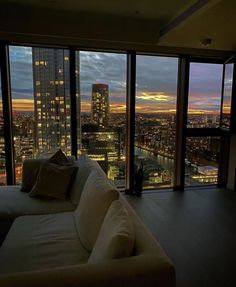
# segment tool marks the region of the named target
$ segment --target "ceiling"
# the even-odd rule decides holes
[[[162,19],[164,23],[177,14],[182,12],[197,0],[183,0],[173,1],[165,0],[167,1],[149,0],[91,0],[39,0],[41,1],[33,0],[1,0],[0,3],[11,5],[24,5],[33,7],[37,8],[50,9],[57,9],[64,12],[74,11],[82,13],[91,13],[109,15],[121,17],[127,17],[153,20],[158,19]]]
[[[90,46],[99,47],[107,47],[123,49],[137,49],[155,51],[175,51],[189,49],[194,49],[208,51],[216,50],[223,51],[236,51],[236,18],[233,14],[236,10],[236,1],[232,0],[164,0],[121,0],[117,1],[107,0],[6,0],[0,0],[0,40],[58,44]],[[211,39],[211,44],[203,46],[201,42],[205,39]]]
[[[172,29],[163,34],[158,40],[159,45],[168,45],[172,44],[176,47],[201,48],[201,47],[211,49],[226,50],[236,51],[236,19],[235,15],[236,11],[236,0],[223,0],[221,1],[210,1],[208,8],[207,5],[201,9],[191,16],[186,18],[184,21]],[[207,47],[204,47],[200,42],[205,39],[212,39],[212,44]]]

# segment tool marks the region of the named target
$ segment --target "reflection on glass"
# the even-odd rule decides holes
[[[220,139],[219,137],[190,137],[186,139],[186,148],[185,171],[185,185],[188,186],[200,185],[211,184],[216,184],[218,180],[218,163],[219,159]]]
[[[169,187],[173,186],[174,170],[175,134],[176,103],[177,93],[177,84],[178,62],[177,58],[151,56],[142,56],[137,56],[136,89],[136,104],[135,127],[135,164],[138,166],[142,161],[144,170],[143,187],[145,189]]]
[[[70,101],[69,78],[69,50],[10,46],[10,61],[11,75],[12,97],[13,125],[15,164],[16,181],[18,184],[21,180],[22,168],[22,162],[26,159],[42,156],[49,157],[56,149],[60,148],[67,154],[71,154],[70,115]]]
[[[219,126],[220,116],[221,89],[222,87],[222,76],[223,64],[194,63],[190,63],[189,88],[188,109],[187,128],[214,128]]]
[[[231,106],[232,88],[233,76],[233,72],[234,64],[232,63],[227,63],[229,64],[225,64],[225,68],[224,85],[223,97],[222,110],[221,126],[224,127],[229,128],[230,126],[230,118]]]
[[[4,123],[2,105],[2,97],[1,80],[0,83],[0,185],[6,185],[6,176],[5,159],[5,149],[4,132]],[[0,80],[1,78],[1,73],[0,75]]]
[[[97,161],[101,166],[110,179],[112,179],[118,188],[123,188],[125,185],[125,149],[126,127],[126,54],[91,52],[81,51],[77,53],[77,62],[80,61],[80,103],[77,105],[81,107],[81,122],[77,123],[81,126],[81,135],[82,143],[80,147],[78,144],[78,154],[85,153],[92,159]]]

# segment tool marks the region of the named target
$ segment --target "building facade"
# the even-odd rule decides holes
[[[35,147],[38,154],[45,152],[49,152],[60,147],[66,154],[71,154],[71,127],[70,104],[69,51],[64,49],[32,48],[33,68],[34,101],[35,109]],[[79,96],[79,59],[76,60],[76,79],[78,95]],[[79,104],[79,98],[77,112],[80,113]],[[78,122],[80,118],[77,114]]]
[[[100,128],[106,128],[108,124],[109,110],[109,88],[107,84],[97,83],[92,85],[92,92],[91,111],[92,123],[96,124]]]

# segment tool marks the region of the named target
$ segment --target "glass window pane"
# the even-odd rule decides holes
[[[174,172],[175,135],[176,102],[177,96],[177,85],[178,63],[178,58],[151,56],[146,56],[138,55],[136,59],[136,80],[135,135],[135,162],[137,166],[142,161],[144,168],[144,176],[143,189],[169,187],[173,186]]]
[[[4,132],[4,122],[2,106],[2,95],[1,78],[1,73],[0,75],[0,185],[6,185],[6,176],[5,159],[5,149]]]
[[[41,156],[49,157],[56,149],[61,148],[67,155],[71,154],[70,117],[70,101],[69,78],[69,51],[62,49],[37,48],[10,46],[10,62],[11,74],[12,96],[13,124],[14,142],[15,160],[16,182],[21,182],[22,164],[25,159]]]
[[[187,128],[214,128],[219,126],[220,114],[221,94],[222,82],[222,78],[223,64],[196,63],[190,63],[189,87],[188,110]]]
[[[200,185],[211,184],[216,184],[218,181],[218,169],[219,159],[220,141],[220,137],[190,137],[186,139],[186,148],[185,171],[185,185],[188,186]]]
[[[79,123],[81,127],[81,135],[82,143],[79,149],[78,153],[86,153],[91,159],[95,160],[99,163],[110,179],[114,180],[117,187],[122,189],[125,185],[125,152],[126,118],[126,54],[91,52],[81,51],[77,53],[77,61],[80,61],[80,102],[77,106],[81,108],[81,119]]]
[[[234,64],[232,63],[227,63],[229,64],[225,64],[224,86],[223,96],[222,111],[221,127],[229,128],[230,126],[230,120],[231,106],[232,90],[233,74]]]

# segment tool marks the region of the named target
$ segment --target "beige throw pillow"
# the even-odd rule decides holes
[[[119,199],[119,193],[116,189],[108,180],[105,175],[102,174],[95,170],[92,170],[84,186],[82,194],[78,205],[74,213],[74,216],[78,234],[83,245],[87,251],[91,251],[95,243],[100,229],[105,216],[109,207],[113,200]]]
[[[32,197],[37,196],[42,196],[59,199],[65,199],[70,186],[73,179],[76,171],[77,171],[77,167],[73,166],[61,166],[51,163],[47,162],[47,163],[41,165],[38,175],[37,180],[30,193],[28,194]]]
[[[133,225],[126,210],[119,200],[112,201],[112,203],[106,215],[102,225],[97,239],[90,256],[88,263],[95,263],[99,262],[103,260],[108,260],[126,257],[130,256],[132,252],[134,245],[135,238]]]

